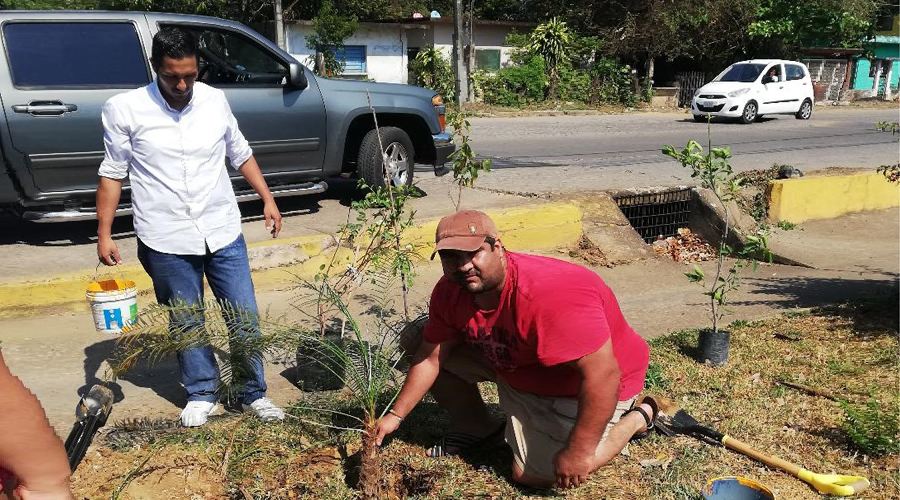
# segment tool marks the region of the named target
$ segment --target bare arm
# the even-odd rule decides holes
[[[451,341],[435,344],[423,340],[413,359],[409,372],[398,397],[394,404],[393,409],[399,416],[405,418],[424,396],[434,383],[439,373],[441,364],[445,361],[450,352],[458,345],[460,341]],[[393,415],[387,415],[379,421],[376,444],[381,445],[384,437],[393,432],[399,427],[400,420]]]
[[[568,440],[568,448],[593,455],[601,439],[607,424],[614,414],[618,400],[618,390],[621,374],[611,346],[611,342],[607,341],[599,350],[571,363],[572,367],[578,371],[582,378],[578,397],[579,403],[576,421]]]
[[[101,262],[110,266],[122,262],[116,245],[111,236],[112,225],[121,194],[123,181],[119,179],[114,179],[101,176],[97,192],[96,200],[98,224],[98,257]]]
[[[63,444],[50,425],[38,400],[22,383],[19,379],[10,373],[0,353],[0,393],[7,405],[0,413],[0,467],[16,476],[19,486],[15,492],[24,500],[41,499],[67,500],[72,498],[69,489],[69,481],[70,469]]]
[[[615,411],[618,400],[618,389],[620,378],[620,371],[611,346],[611,341],[607,341],[600,349],[568,364],[581,375],[582,381],[578,396],[578,411],[575,424],[569,436],[567,444],[556,456],[554,460],[557,478],[557,485],[564,488],[580,485],[594,469],[596,451],[607,425]]]
[[[270,229],[274,239],[280,233],[282,225],[282,218],[276,204],[273,196],[253,155],[239,167],[240,173],[260,197],[264,203],[265,224],[267,229],[272,228]]]

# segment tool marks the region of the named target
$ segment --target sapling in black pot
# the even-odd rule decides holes
[[[712,148],[710,125],[708,122],[708,146],[706,150],[696,141],[692,140],[680,152],[670,145],[664,146],[663,153],[679,161],[683,167],[690,168],[692,177],[699,180],[702,187],[710,190],[724,210],[724,223],[719,239],[715,275],[709,280],[700,267],[695,265],[694,269],[684,275],[692,282],[702,286],[710,304],[712,327],[699,330],[700,361],[722,366],[727,363],[730,343],[730,332],[720,328],[721,321],[727,312],[729,294],[740,287],[740,271],[749,265],[755,271],[758,257],[771,258],[767,243],[768,231],[764,226],[754,235],[748,235],[741,249],[737,251],[726,243],[730,232],[730,213],[729,204],[741,190],[741,181],[736,178],[729,161],[731,157],[730,148]],[[731,265],[727,266],[726,257],[736,258]]]

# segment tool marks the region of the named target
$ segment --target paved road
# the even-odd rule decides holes
[[[525,118],[485,118],[472,120],[472,140],[477,153],[495,158],[495,171],[479,178],[478,187],[521,193],[542,193],[675,185],[693,183],[685,169],[659,152],[663,144],[684,145],[689,138],[704,139],[707,127],[683,113],[640,113],[620,115]],[[714,145],[731,145],[735,156],[733,162],[737,170],[768,167],[774,162],[792,164],[805,170],[834,166],[873,167],[898,160],[898,142],[890,134],[873,131],[873,122],[898,119],[896,109],[829,109],[819,110],[808,123],[789,117],[778,117],[747,126],[729,123],[714,123],[712,129]],[[92,274],[95,263],[96,222],[38,225],[14,220],[0,220],[0,247],[5,257],[0,263],[0,282],[24,279],[43,279],[69,272]],[[284,237],[330,234],[346,219],[348,207],[356,192],[353,180],[329,181],[330,189],[321,195],[279,199],[279,206],[286,215]],[[449,176],[434,178],[427,167],[417,168],[418,186],[428,195],[413,202],[419,219],[435,218],[454,210],[449,197]],[[242,204],[244,234],[250,242],[266,240],[260,202]],[[486,208],[513,205],[531,201],[515,196],[502,196],[480,190],[466,194],[467,205]],[[113,230],[125,262],[135,263],[135,242],[129,217],[117,219]]]
[[[480,118],[472,120],[472,144],[477,153],[495,159],[495,172],[480,179],[479,186],[512,191],[537,193],[671,185],[690,182],[689,173],[678,164],[659,153],[664,143],[682,147],[692,138],[706,144],[707,128],[706,123],[696,123],[688,113],[636,113],[621,115],[540,117],[532,118]],[[734,168],[738,171],[768,167],[775,163],[792,165],[803,170],[831,167],[858,167],[873,168],[886,163],[898,161],[898,143],[896,137],[872,129],[875,121],[897,121],[898,110],[882,108],[843,108],[818,108],[810,121],[800,121],[791,116],[767,117],[752,125],[724,122],[713,123],[711,129],[713,146],[731,146]]]

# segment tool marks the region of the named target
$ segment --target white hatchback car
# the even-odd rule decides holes
[[[796,118],[805,120],[811,117],[814,101],[813,88],[808,69],[804,64],[794,61],[758,59],[739,62],[731,65],[711,82],[703,86],[694,93],[691,109],[696,121],[706,121],[708,115],[723,117],[738,118],[744,123],[751,123],[764,115],[773,114],[793,114]]]

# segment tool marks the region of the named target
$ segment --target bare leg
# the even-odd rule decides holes
[[[646,430],[646,422],[641,414],[637,412],[630,412],[619,420],[612,428],[607,436],[601,443],[597,451],[595,458],[595,463],[593,471],[603,466],[620,453],[635,434]],[[655,418],[653,408],[649,405],[645,403],[639,406],[652,418]]]

